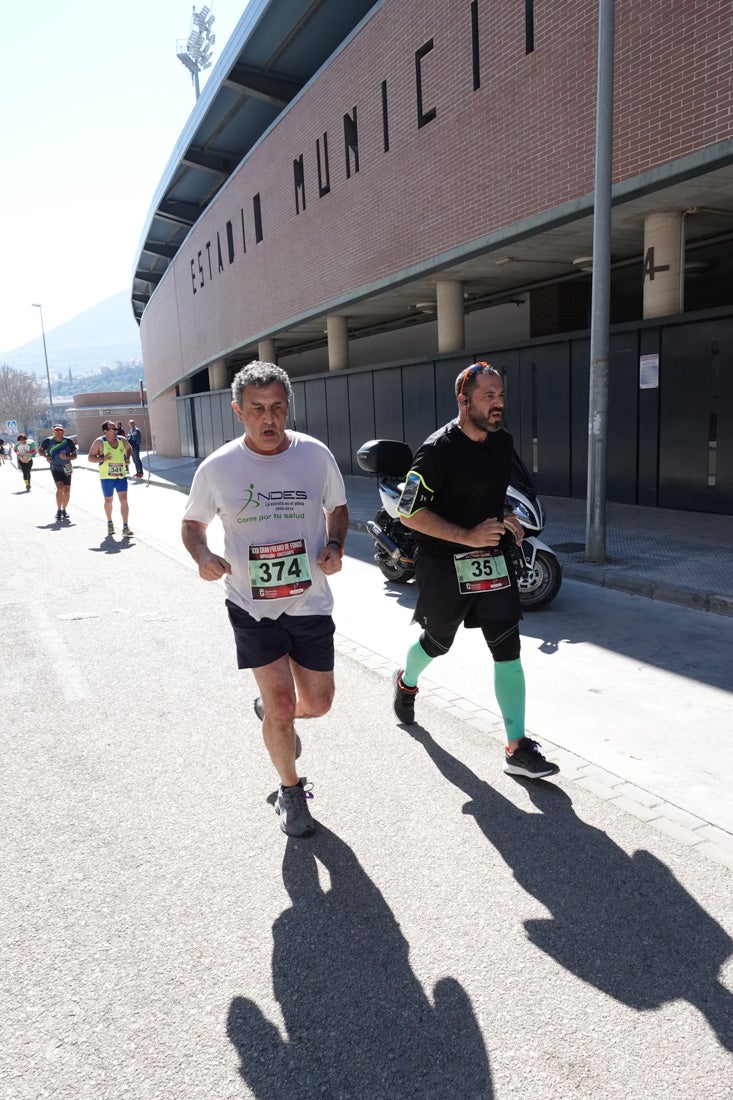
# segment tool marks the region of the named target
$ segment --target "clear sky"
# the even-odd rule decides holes
[[[0,139],[3,149],[0,167],[0,354],[40,336],[39,312],[31,303],[42,303],[45,332],[121,290],[130,291],[135,254],[155,190],[178,137],[196,102],[191,75],[176,56],[176,42],[188,38],[193,4],[187,0],[7,0],[3,5],[3,59],[0,65]],[[214,67],[249,0],[215,0],[207,4],[215,18]],[[199,75],[202,90],[211,71]]]

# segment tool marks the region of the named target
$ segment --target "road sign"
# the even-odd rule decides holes
[[[13,419],[9,419],[5,421],[7,431],[17,433],[18,425],[17,420]]]

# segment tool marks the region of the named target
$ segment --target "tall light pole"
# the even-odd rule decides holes
[[[197,13],[194,5],[192,12],[192,21],[190,34],[187,40],[178,42],[176,48],[178,58],[191,73],[195,89],[196,99],[200,97],[199,72],[211,66],[211,47],[215,44],[216,38],[211,29],[215,19],[208,6],[203,7]]]
[[[586,561],[600,563],[606,560],[607,426],[609,391],[609,351],[612,175],[612,125],[614,46],[614,0],[599,0],[593,240],[589,399],[587,507],[586,516]]]
[[[52,397],[50,375],[47,352],[42,310],[41,304],[33,303],[31,308],[38,308],[40,313],[44,355],[47,379],[50,411],[50,426],[52,426],[55,420],[55,416]]]

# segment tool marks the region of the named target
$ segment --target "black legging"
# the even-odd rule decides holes
[[[32,458],[27,462],[22,462],[19,458],[18,464],[23,476],[24,481],[30,484],[31,478],[31,469],[33,465],[33,460]]]

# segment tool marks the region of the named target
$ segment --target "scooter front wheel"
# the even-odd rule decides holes
[[[539,610],[549,605],[556,596],[560,589],[562,581],[562,569],[557,558],[543,550],[537,550],[533,567],[527,571],[527,577],[518,581],[520,604],[523,611],[532,611]]]

